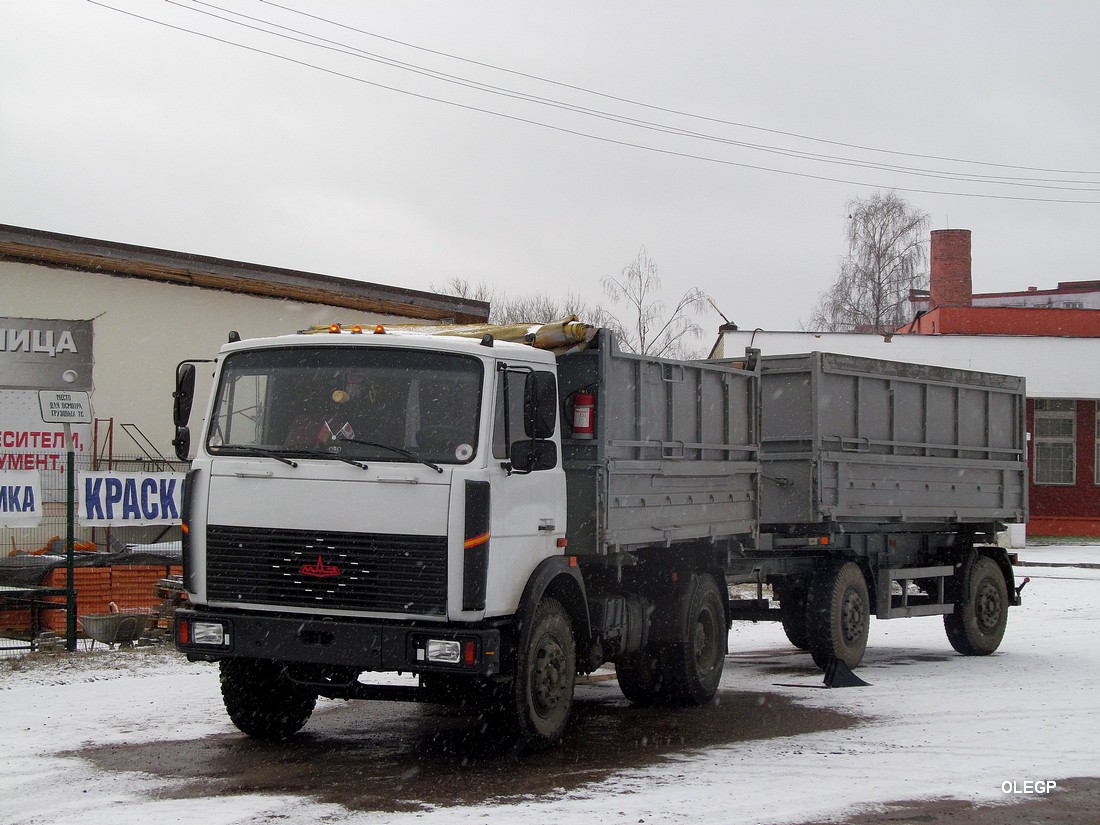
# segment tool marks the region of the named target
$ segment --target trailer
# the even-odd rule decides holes
[[[1008,605],[1021,603],[1009,554],[997,545],[1004,524],[1027,520],[1025,401],[1023,378],[825,353],[761,357],[761,541],[732,578],[769,584],[780,609],[761,601],[736,603],[741,618],[781,620],[791,644],[810,651],[821,668],[836,658],[853,668],[861,659],[868,639],[868,619],[943,615],[948,640],[958,652],[970,655],[995,652],[1005,631]]]
[[[731,621],[779,620],[793,643],[810,651],[819,666],[857,665],[866,646],[868,619],[944,614],[950,644],[966,654],[991,653],[1000,642],[1009,605],[1019,602],[1009,558],[994,542],[1002,523],[1027,519],[1021,379],[820,354],[765,358],[752,351],[736,362],[677,361],[623,353],[610,332],[570,321],[536,328],[318,328],[294,335],[227,343],[218,355],[211,401],[184,490],[184,581],[191,607],[177,612],[177,646],[191,658],[220,662],[223,699],[233,723],[253,737],[283,739],[305,726],[317,697],[435,701],[467,706],[532,749],[558,742],[570,717],[575,677],[613,662],[622,692],[634,703],[691,706],[711,701],[721,679]],[[188,457],[195,365],[187,361],[177,369],[176,453]],[[372,672],[416,673],[416,687],[371,684]],[[732,599],[730,587],[755,584],[757,598]]]

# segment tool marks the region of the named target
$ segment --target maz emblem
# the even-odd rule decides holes
[[[334,565],[329,565],[325,564],[320,553],[315,564],[303,564],[299,569],[299,574],[320,578],[338,577],[341,573],[341,569]]]

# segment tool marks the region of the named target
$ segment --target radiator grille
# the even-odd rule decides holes
[[[447,584],[447,537],[305,531],[209,525],[207,529],[207,591],[209,600],[305,607],[416,614],[445,615]]]

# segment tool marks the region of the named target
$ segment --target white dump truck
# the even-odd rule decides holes
[[[622,353],[611,332],[570,321],[539,327],[469,329],[333,328],[225,344],[215,360],[214,387],[185,487],[184,576],[191,607],[177,613],[177,647],[192,659],[220,661],[223,699],[233,723],[252,737],[286,739],[306,724],[318,697],[438,701],[468,705],[533,749],[557,742],[570,718],[576,676],[613,662],[623,694],[640,704],[700,705],[712,700],[721,678],[732,620],[776,620],[821,668],[860,663],[870,619],[942,614],[950,643],[963,654],[989,654],[999,646],[1010,605],[1020,603],[1009,555],[995,544],[1004,523],[1027,520],[1023,381],[1018,378],[824,354],[745,358],[729,362],[677,361]],[[177,368],[176,451],[188,457],[196,361]],[[371,683],[380,671],[416,674],[416,684]]]

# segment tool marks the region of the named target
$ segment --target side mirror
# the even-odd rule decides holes
[[[177,458],[182,461],[187,461],[189,457],[191,440],[189,429],[185,426],[176,427],[176,434],[172,442]]]
[[[545,440],[525,440],[513,443],[510,452],[510,463],[514,472],[527,473],[542,470],[552,469],[557,466],[557,448],[553,441]]]
[[[553,373],[536,371],[527,374],[524,389],[524,410],[523,414],[526,433],[531,439],[546,439],[551,437],[555,431],[557,406],[556,382]]]
[[[193,363],[184,362],[178,365],[176,377],[176,389],[174,393],[173,418],[177,431],[178,439],[178,428],[186,427],[192,408],[194,397],[196,378],[196,369]]]

